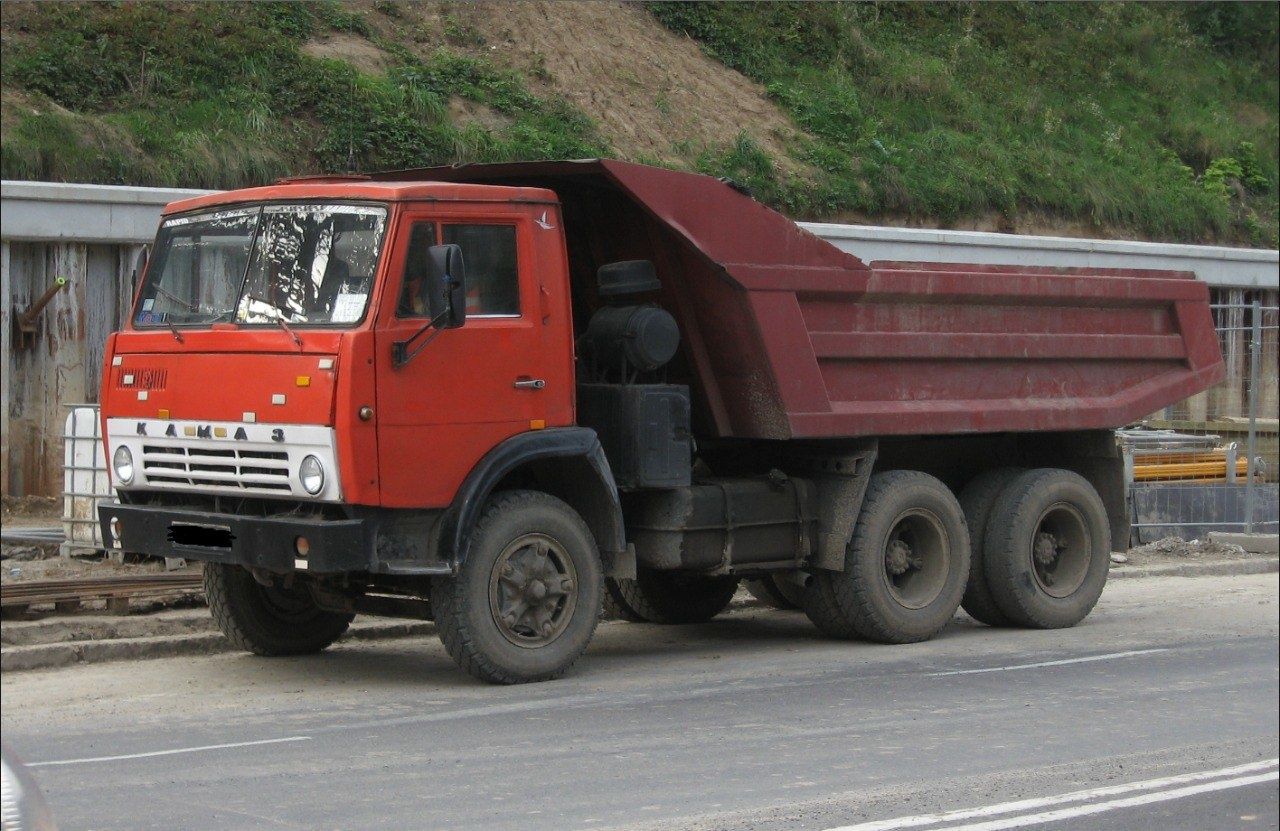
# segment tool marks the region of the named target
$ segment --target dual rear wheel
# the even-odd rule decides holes
[[[1082,621],[1094,607],[1105,587],[1111,552],[1110,529],[1103,501],[1086,479],[1071,471],[1045,468],[1028,470],[1005,476],[1005,485],[986,501],[987,516],[981,539],[981,570],[971,575],[970,584],[984,582],[983,592],[997,614],[984,619],[977,607],[966,607],[975,618],[992,625],[1009,625],[1045,629],[1070,627]]]
[[[917,471],[893,471],[872,475],[852,538],[847,547],[843,571],[817,571],[805,589],[804,610],[817,627],[829,636],[861,639],[884,643],[907,643],[929,639],[951,620],[963,594],[969,567],[969,541],[963,513],[952,492],[936,477]]]
[[[889,471],[872,476],[842,571],[817,571],[805,589],[804,611],[826,635],[885,643],[904,643],[929,639],[946,625],[961,604],[976,619],[989,625],[1058,628],[1074,626],[1091,612],[1105,585],[1110,556],[1109,525],[1104,505],[1093,487],[1075,472],[1047,469],[997,469],[976,476],[957,500],[940,480],[919,471]]]

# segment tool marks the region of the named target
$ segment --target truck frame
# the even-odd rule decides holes
[[[1104,588],[1111,550],[1128,542],[1122,462],[1111,430],[1212,385],[1224,374],[1203,284],[1183,272],[891,262],[862,263],[757,202],[731,182],[613,160],[476,165],[296,179],[168,205],[127,326],[107,342],[102,390],[103,435],[118,500],[99,508],[105,541],[126,551],[203,561],[210,610],[231,641],[259,655],[308,654],[332,644],[358,613],[433,618],[449,654],[474,677],[506,684],[560,677],[587,648],[603,607],[622,619],[667,624],[706,621],[726,608],[741,582],[770,605],[801,609],[829,636],[899,643],[934,637],[961,607],[986,625],[1049,628],[1078,624]]]

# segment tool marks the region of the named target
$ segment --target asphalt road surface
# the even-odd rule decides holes
[[[584,658],[564,681],[512,688],[479,685],[457,671],[434,638],[344,644],[316,657],[267,660],[239,654],[93,665],[2,677],[4,739],[32,765],[64,829],[684,829],[996,831],[1000,829],[1277,829],[1277,576],[1268,576],[1126,580],[1112,583],[1092,617],[1076,629],[1046,632],[988,629],[961,616],[932,643],[891,647],[823,640],[802,615],[748,607],[701,626],[669,627],[614,622],[603,624]]]

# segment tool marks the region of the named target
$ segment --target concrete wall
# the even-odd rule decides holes
[[[980,232],[814,223],[801,223],[802,227],[869,263],[879,260],[1056,266],[1162,269],[1194,272],[1198,278],[1215,287],[1276,291],[1280,286],[1280,251],[1212,246],[1184,245],[1116,240],[1098,240],[1043,236],[1026,236]]]
[[[199,194],[205,191],[7,181],[0,184],[0,364],[3,373],[3,401],[0,411],[0,490],[7,495],[56,495],[61,492],[61,436],[69,404],[96,402],[103,344],[108,333],[124,323],[132,295],[131,275],[138,251],[153,239],[161,208],[169,202]],[[1264,303],[1276,306],[1277,252],[1258,250],[915,229],[805,223],[806,228],[869,262],[883,259],[958,262],[1163,268],[1195,271],[1223,299],[1250,299],[1259,291]],[[71,280],[42,314],[40,331],[30,348],[17,348],[10,336],[14,318],[59,275]]]

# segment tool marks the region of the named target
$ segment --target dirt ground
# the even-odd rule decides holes
[[[1200,561],[1241,559],[1253,556],[1238,545],[1199,540],[1187,541],[1175,536],[1170,536],[1154,542],[1134,548],[1127,552],[1128,564],[1137,566]]]
[[[45,580],[68,580],[101,577],[120,577],[146,574],[173,573],[166,570],[164,561],[160,559],[148,559],[135,562],[117,563],[101,556],[86,557],[57,557],[25,561],[5,560],[0,571],[0,584],[8,585],[16,583]],[[180,572],[199,572],[199,564],[188,563]]]
[[[414,34],[410,46],[426,55],[442,46],[476,55],[521,72],[534,86],[534,91],[562,96],[592,116],[601,132],[622,157],[655,159],[667,163],[687,161],[704,149],[730,144],[739,133],[746,133],[790,172],[804,174],[804,167],[790,158],[784,147],[800,134],[788,116],[768,97],[765,88],[704,54],[695,41],[667,30],[641,8],[614,2],[498,3],[397,3],[394,15],[375,4],[368,20],[385,36],[402,41],[406,27]],[[307,50],[366,64],[378,62],[366,40],[356,43],[335,36],[309,44]]]
[[[63,505],[61,497],[50,497],[30,496],[22,497],[4,496],[0,505],[0,524],[7,526],[55,525],[60,523]]]

